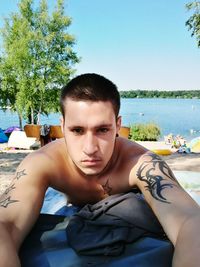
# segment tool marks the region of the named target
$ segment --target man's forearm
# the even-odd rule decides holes
[[[200,259],[200,216],[193,216],[193,217],[185,221],[180,230],[175,247],[174,255],[173,260],[173,267],[199,267]]]
[[[15,247],[14,243],[10,234],[7,228],[4,224],[0,223],[0,257],[1,267],[19,267],[21,266],[17,251],[17,250]]]

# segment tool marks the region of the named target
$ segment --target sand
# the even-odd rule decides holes
[[[10,153],[4,152],[0,152],[0,194],[4,191],[9,184],[13,174],[14,174],[17,167],[23,159],[24,157],[28,155],[29,152],[24,153],[22,152],[8,152]]]

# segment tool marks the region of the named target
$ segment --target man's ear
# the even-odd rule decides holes
[[[64,119],[62,115],[60,118],[60,121],[61,129],[64,136]]]
[[[121,120],[122,120],[121,116],[118,116],[116,124],[117,132],[118,135],[119,133],[119,131],[121,127]]]

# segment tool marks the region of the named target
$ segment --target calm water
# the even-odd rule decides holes
[[[161,140],[165,134],[166,135],[170,133],[183,135],[187,140],[189,140],[197,136],[200,136],[200,99],[122,99],[120,114],[122,115],[122,124],[126,126],[136,123],[141,123],[152,122],[156,123],[160,126],[162,133]],[[18,125],[18,118],[16,113],[11,113],[8,109],[5,113],[0,110],[0,126],[3,130],[11,126]],[[60,114],[50,114],[48,117],[44,116],[41,117],[41,124],[59,124]]]

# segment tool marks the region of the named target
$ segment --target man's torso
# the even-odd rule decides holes
[[[83,205],[89,203],[95,203],[108,196],[114,194],[127,192],[131,190],[134,185],[130,180],[131,173],[133,170],[140,156],[146,152],[145,149],[133,142],[118,137],[116,144],[115,155],[103,172],[95,176],[86,176],[78,170],[69,157],[64,140],[64,139],[57,140],[41,149],[41,150],[46,156],[47,160],[50,158],[52,162],[47,178],[49,186],[50,186],[66,194],[69,202],[78,205]]]

